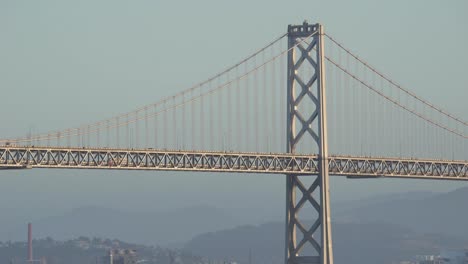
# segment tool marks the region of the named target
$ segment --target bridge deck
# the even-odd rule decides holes
[[[316,174],[318,170],[318,155],[312,155],[249,153],[177,151],[146,149],[131,150],[127,149],[82,148],[40,147],[27,147],[5,146],[0,148],[0,169],[43,168],[84,169],[152,170],[198,171],[285,174],[303,175],[308,174]],[[453,180],[468,180],[468,161],[449,161],[387,158],[332,156],[329,159],[329,169],[331,175],[354,177],[384,177],[417,178]]]

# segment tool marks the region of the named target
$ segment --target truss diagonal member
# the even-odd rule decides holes
[[[300,230],[303,235],[303,237],[299,244],[297,245],[296,250],[296,254],[298,254],[302,249],[304,245],[308,242],[312,245],[317,252],[320,252],[321,248],[320,244],[317,242],[313,235],[317,230],[320,226],[321,224],[319,219],[316,219],[314,223],[309,230],[305,229],[302,224],[298,225],[299,230]]]
[[[311,59],[312,60],[311,64],[316,67],[318,66],[318,65],[315,59],[312,59],[312,58],[311,55],[312,50],[316,49],[317,43],[317,39],[315,38],[313,38],[311,42],[308,43],[305,39],[301,39],[299,43],[302,43],[296,47],[300,50],[302,55],[307,58],[307,57]],[[307,48],[303,48],[305,47],[301,44],[307,44]]]
[[[294,100],[294,105],[298,105],[302,100],[306,93],[315,105],[316,107],[320,104],[316,96],[314,96],[310,89],[310,88],[317,80],[317,75],[318,74],[314,73],[307,83],[307,84],[303,81],[301,77],[297,75],[294,76],[294,80],[298,82],[299,86],[302,88],[299,95]]]
[[[316,212],[320,212],[320,206],[317,202],[312,195],[312,194],[319,186],[319,180],[317,176],[316,178],[310,187],[307,190],[306,188],[302,182],[297,178],[295,179],[296,181],[297,186],[302,193],[302,197],[298,203],[295,207],[296,210],[299,211],[305,203],[307,201],[309,201],[313,207],[318,211]]]
[[[301,140],[304,135],[305,132],[308,132],[310,136],[312,136],[316,143],[317,142],[319,141],[319,137],[316,132],[312,129],[312,123],[314,122],[318,115],[318,111],[314,109],[314,111],[311,115],[308,120],[305,120],[301,114],[295,110],[294,114],[300,122],[302,124],[300,128],[300,130],[296,136],[294,136],[293,141],[292,139],[293,145],[295,145]]]
[[[294,69],[297,69],[301,67],[303,62],[306,60],[315,68],[317,67],[317,63],[311,58],[310,53],[315,47],[317,42],[315,38],[314,38],[312,42],[306,47],[308,48],[304,48],[302,44],[306,44],[308,43],[302,40],[296,40],[296,46],[301,52],[301,56],[294,65]]]

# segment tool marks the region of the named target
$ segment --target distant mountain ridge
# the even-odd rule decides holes
[[[93,207],[83,207],[74,209],[62,215],[48,217],[33,223],[34,237],[50,237],[60,240],[64,240],[81,236],[118,238],[129,242],[150,245],[164,245],[183,242],[188,240],[197,234],[204,232],[237,226],[238,222],[234,216],[226,214],[223,210],[217,208],[200,206],[178,209],[173,211],[156,213],[134,212],[131,213],[107,208]],[[8,237],[16,237],[25,239],[25,231],[24,226],[20,226],[9,232]]]
[[[248,222],[252,208],[248,208],[249,213],[235,212],[219,208],[204,206],[177,209],[167,212],[125,212],[108,208],[90,207],[77,208],[59,215],[47,217],[33,223],[34,236],[38,238],[51,237],[55,239],[64,240],[81,236],[115,238],[135,243],[151,245],[164,245],[179,246],[200,234],[233,228],[240,225],[270,222],[276,218],[266,218],[260,222]],[[468,238],[468,207],[466,203],[468,199],[468,188],[462,188],[448,193],[436,193],[422,192],[385,195],[361,200],[332,205],[332,217],[336,223],[333,228],[338,230],[340,223],[356,224],[377,223],[385,225],[391,224],[407,230],[421,234],[437,234]],[[9,230],[0,230],[0,239],[25,241],[25,223],[17,223],[16,227]],[[257,219],[261,219],[262,210],[255,210]],[[282,226],[277,232],[281,235],[285,232]],[[341,243],[338,239],[334,243]],[[275,219],[283,220],[283,217]],[[264,234],[265,238],[270,234]]]
[[[189,253],[178,250],[173,250],[166,248],[147,246],[123,242],[123,241],[98,238],[79,237],[75,239],[64,241],[57,241],[50,238],[33,240],[33,248],[34,258],[39,259],[44,258],[48,264],[81,264],[104,263],[98,260],[107,255],[110,249],[130,249],[135,251],[138,263],[155,264],[173,264],[172,257],[176,257],[181,263],[188,264],[197,264],[202,262],[202,258]],[[0,263],[26,263],[28,253],[27,244],[23,242],[6,242],[0,241]]]
[[[370,222],[386,222],[410,228],[415,231],[425,233],[437,233],[464,237],[468,237],[468,230],[467,226],[468,220],[468,187],[464,187],[447,193],[441,193],[429,195],[412,196],[408,194],[403,198],[388,199],[356,207],[351,210],[341,212],[334,216],[335,220],[344,219],[351,222],[357,222],[361,223]]]
[[[333,223],[333,238],[335,262],[351,264],[390,264],[396,261],[409,260],[417,255],[432,254],[437,254],[439,249],[448,248],[462,248],[468,246],[468,238],[465,239],[437,234],[422,234],[414,232],[407,228],[391,224],[374,222],[365,224],[351,223]],[[230,256],[241,263],[248,263],[249,252],[252,252],[253,263],[264,264],[284,262],[284,223],[276,222],[255,226],[243,226],[231,229],[202,234],[194,238],[185,245],[185,250],[220,261],[227,260],[225,256]]]

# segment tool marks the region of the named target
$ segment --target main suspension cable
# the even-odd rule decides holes
[[[373,67],[368,63],[354,54],[348,49],[346,48],[332,37],[327,34],[324,34],[326,37],[351,56],[361,63],[366,67],[397,88],[429,107],[435,110],[451,119],[464,125],[464,126],[468,126],[468,122],[464,121],[463,120],[432,104],[410,91],[404,88],[379,71]]]

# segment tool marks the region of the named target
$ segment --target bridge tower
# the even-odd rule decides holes
[[[319,166],[317,175],[287,175],[286,192],[286,241],[285,264],[303,264],[307,263],[328,264],[333,264],[333,258],[330,217],[329,185],[326,100],[325,77],[324,35],[323,26],[319,24],[309,24],[305,22],[301,25],[288,25],[288,32],[287,100],[287,152],[291,153],[306,152],[319,154]],[[313,149],[306,150],[300,149],[301,144],[312,142]],[[312,224],[305,222],[312,220]],[[310,111],[310,105],[314,107]],[[308,107],[304,107],[307,103]]]

